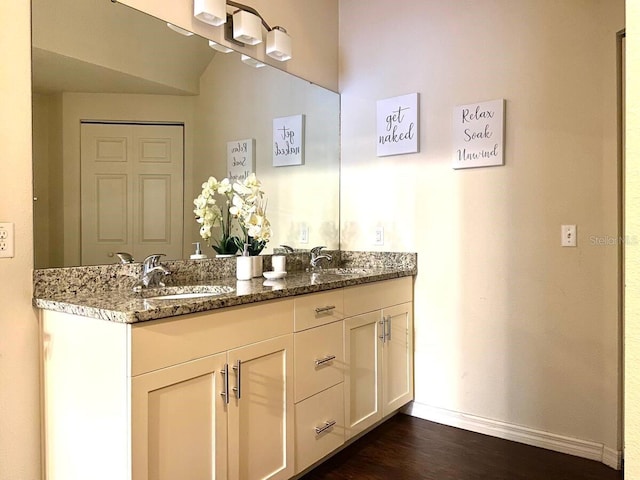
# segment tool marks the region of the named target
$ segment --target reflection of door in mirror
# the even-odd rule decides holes
[[[183,208],[183,125],[158,125],[81,123],[81,239],[82,265],[110,263],[117,260],[114,254],[120,251],[130,252],[138,262],[153,253],[165,253],[169,259],[180,259],[182,254]]]

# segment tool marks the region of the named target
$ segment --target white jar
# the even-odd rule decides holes
[[[253,263],[252,261],[252,257],[248,256],[238,256],[237,259],[236,272],[236,276],[238,280],[251,280],[253,268],[252,267]]]
[[[276,272],[285,272],[286,270],[286,256],[282,255],[273,255],[272,258],[272,263],[273,271]]]

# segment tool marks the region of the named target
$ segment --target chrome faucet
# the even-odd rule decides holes
[[[143,269],[141,277],[139,281],[133,289],[138,292],[143,288],[156,287],[156,286],[163,287],[165,286],[164,282],[160,279],[171,274],[170,270],[165,266],[161,264],[159,260],[165,254],[152,254],[145,258],[143,262]]]
[[[311,257],[310,264],[313,269],[318,268],[321,260],[327,260],[329,263],[332,259],[332,256],[328,254],[322,254],[321,251],[326,246],[319,246],[311,249]]]

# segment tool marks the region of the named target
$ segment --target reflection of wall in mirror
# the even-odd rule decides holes
[[[325,245],[330,248],[338,248],[339,208],[339,124],[338,120],[339,100],[338,95],[310,84],[305,81],[272,69],[261,69],[251,76],[244,75],[248,67],[232,55],[219,55],[211,63],[201,78],[200,96],[196,106],[196,131],[194,135],[194,176],[204,179],[211,175],[221,178],[225,175],[225,156],[227,141],[236,138],[255,138],[256,174],[262,182],[268,201],[268,214],[273,226],[273,237],[267,249],[285,244],[306,248],[313,245]],[[272,150],[273,118],[299,114],[305,114],[305,165],[289,167],[274,167]],[[309,245],[300,245],[299,233],[301,224],[309,226]]]

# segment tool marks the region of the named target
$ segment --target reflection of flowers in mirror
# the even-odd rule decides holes
[[[244,244],[248,244],[248,249],[249,255],[258,255],[264,248],[271,237],[272,232],[270,223],[266,216],[267,201],[264,198],[264,193],[261,189],[261,183],[253,173],[242,182],[238,182],[234,183],[233,187],[235,194],[232,200],[233,204],[230,210],[231,214],[237,217],[243,233],[243,238],[238,240],[238,247],[243,248]]]
[[[227,177],[219,181],[214,177],[210,177],[202,186],[202,193],[194,200],[196,220],[200,225],[200,235],[210,246],[213,233],[213,227],[222,227],[221,236],[212,246],[218,254],[234,254],[247,243],[250,256],[259,254],[271,237],[271,227],[266,215],[266,202],[263,198],[264,193],[261,189],[261,183],[253,173],[241,182],[237,181],[232,185]],[[243,237],[232,235],[232,218],[236,218]],[[214,196],[221,195],[225,202],[224,211],[218,206]]]

